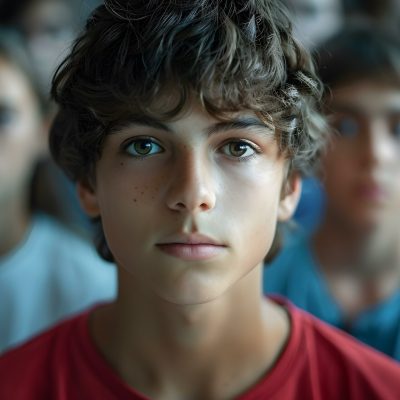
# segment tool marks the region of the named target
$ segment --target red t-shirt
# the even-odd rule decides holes
[[[331,327],[289,304],[285,304],[291,316],[291,333],[287,344],[279,359],[275,365],[258,384],[239,397],[240,400],[289,400],[293,399],[306,400],[313,399],[324,400],[375,400],[400,400],[400,365],[388,358],[356,341],[346,334]],[[145,398],[123,382],[107,363],[93,344],[88,329],[88,311],[57,326],[22,346],[9,352],[0,358],[0,400],[74,400],[79,399],[124,400],[144,400]]]

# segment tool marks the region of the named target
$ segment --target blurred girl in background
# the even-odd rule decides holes
[[[39,164],[47,158],[46,100],[40,88],[23,41],[16,32],[2,29],[0,33],[0,352],[23,341],[51,325],[63,317],[79,311],[95,302],[113,298],[115,290],[115,268],[100,260],[92,246],[68,230],[49,216],[49,211],[56,215],[63,205],[51,202],[49,182],[44,183],[37,173]],[[46,188],[38,197],[36,189],[41,186]]]

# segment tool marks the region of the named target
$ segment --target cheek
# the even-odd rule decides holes
[[[140,209],[153,208],[152,204],[156,201],[162,182],[162,177],[158,177],[153,174],[145,173],[140,171],[131,170],[125,161],[120,161],[110,166],[110,164],[103,169],[100,165],[97,175],[102,177],[102,181],[98,181],[97,189],[100,207],[106,212],[111,209],[118,213],[130,210],[134,213],[136,209]]]
[[[11,180],[16,184],[26,179],[31,175],[33,166],[39,154],[37,143],[34,137],[14,136],[12,137],[5,137],[0,140],[0,175],[6,180]]]
[[[155,211],[160,209],[158,194],[162,183],[160,179],[151,179],[138,174],[134,174],[127,172],[122,162],[120,164],[109,169],[99,170],[97,176],[101,176],[101,180],[97,180],[96,189],[98,203],[106,237],[111,239],[109,243],[112,247],[112,242],[121,243],[128,241],[133,245],[133,238],[135,243],[140,242],[142,236],[145,236],[146,231],[151,229],[151,225]]]
[[[237,241],[241,243],[241,247],[246,247],[250,249],[245,252],[248,254],[254,254],[255,258],[263,257],[271,244],[274,236],[276,226],[283,174],[282,169],[277,166],[275,168],[260,172],[250,171],[246,174],[240,176],[236,175],[232,185],[224,193],[225,201],[221,202],[226,214],[224,218],[220,218],[226,221],[229,231],[234,233]]]
[[[357,172],[357,168],[355,155],[349,157],[346,151],[341,151],[340,147],[337,147],[329,153],[322,161],[322,181],[328,196],[334,197],[346,191],[352,183]]]

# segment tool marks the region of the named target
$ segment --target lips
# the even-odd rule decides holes
[[[156,245],[159,250],[171,256],[188,261],[194,261],[207,260],[218,256],[222,254],[226,251],[226,245],[208,236],[200,234],[191,234],[189,235],[175,235],[164,240]]]
[[[385,198],[386,197],[386,193],[382,186],[378,184],[374,183],[363,183],[365,184],[361,184],[356,187],[356,192],[358,196],[359,196],[365,201],[376,203],[377,202],[378,203],[382,202]]]

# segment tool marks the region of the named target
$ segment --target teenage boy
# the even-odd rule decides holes
[[[271,246],[277,221],[290,218],[301,190],[298,172],[317,153],[321,136],[318,116],[313,105],[318,86],[307,54],[302,52],[290,35],[289,24],[278,2],[250,1],[199,1],[181,2],[147,1],[108,1],[96,11],[54,80],[53,93],[61,110],[51,134],[51,146],[54,157],[78,183],[79,196],[88,215],[100,219],[105,238],[100,253],[117,261],[119,280],[117,301],[97,308],[64,323],[7,355],[0,362],[0,397],[18,399],[278,399],[396,399],[400,390],[400,366],[283,301],[262,298],[261,281],[263,261]]]
[[[319,70],[323,81],[330,89],[325,100],[325,111],[336,133],[332,142],[323,158],[322,167],[322,178],[326,192],[326,212],[320,226],[312,237],[300,236],[265,270],[264,291],[283,294],[296,304],[326,321],[345,330],[361,340],[395,358],[400,360],[400,182],[400,41],[397,37],[373,26],[359,26],[344,30],[322,46],[319,52]]]

